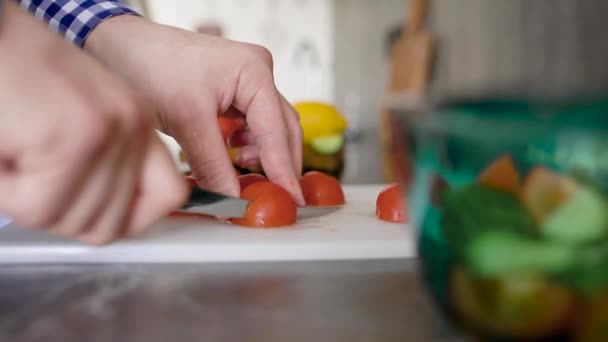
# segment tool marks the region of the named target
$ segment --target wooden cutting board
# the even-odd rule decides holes
[[[304,220],[291,227],[264,230],[238,227],[228,224],[189,218],[167,218],[157,224],[144,236],[135,239],[122,241],[103,247],[93,247],[71,240],[64,239],[41,232],[21,229],[10,225],[0,231],[0,263],[160,263],[183,262],[233,262],[323,260],[400,258],[414,256],[415,249],[409,225],[379,221],[375,216],[375,200],[383,185],[344,186],[347,203],[344,208],[327,216]]]

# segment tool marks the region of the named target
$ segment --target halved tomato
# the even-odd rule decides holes
[[[185,176],[185,182],[191,186],[197,186],[197,182],[195,178],[193,176],[187,175],[189,176]]]
[[[245,174],[247,175],[242,175],[238,177],[240,185],[241,192],[242,192],[251,185],[255,183],[268,181],[266,177],[260,174]]]
[[[237,118],[230,118],[219,116],[218,119],[218,123],[221,130],[224,141],[227,143],[232,135],[236,132],[241,130],[245,128],[245,123],[243,119]]]
[[[345,197],[341,185],[337,179],[324,173],[316,171],[310,171],[302,176],[300,183],[306,204],[314,206],[336,206],[345,204]]]
[[[231,218],[230,222],[241,226],[261,228],[273,228],[292,225],[296,222],[297,216],[297,210],[295,201],[289,193],[281,187],[269,181],[262,181],[249,185],[241,194],[241,198],[246,199],[250,201],[243,218]]]
[[[376,205],[376,216],[383,221],[396,222],[406,222],[409,220],[406,209],[406,204],[403,198],[401,184],[391,184],[381,191],[377,198]]]

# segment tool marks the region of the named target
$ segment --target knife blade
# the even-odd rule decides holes
[[[249,202],[248,200],[227,196],[200,188],[196,186],[191,186],[189,199],[178,211],[193,213],[207,214],[222,218],[239,217],[243,217]],[[342,208],[341,206],[307,206],[297,208],[297,218],[302,219],[318,217],[332,213]]]

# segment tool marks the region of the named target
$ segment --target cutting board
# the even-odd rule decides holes
[[[121,241],[102,247],[89,246],[77,241],[60,238],[43,232],[22,229],[12,225],[0,230],[0,263],[144,263],[286,261],[401,258],[414,256],[415,248],[408,224],[391,223],[381,221],[375,217],[375,200],[384,185],[344,186],[347,203],[341,210],[325,216],[301,221],[293,226],[277,229],[254,229],[235,226],[230,224],[195,218],[166,218],[159,222],[146,234],[137,238]]]

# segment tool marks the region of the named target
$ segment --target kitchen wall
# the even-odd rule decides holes
[[[323,101],[334,102],[334,75],[333,71],[334,53],[333,15],[334,5],[332,0],[181,0],[177,2],[162,0],[146,0],[148,15],[156,21],[194,31],[202,24],[210,25],[214,24],[219,25],[227,38],[254,43],[267,47],[273,54],[275,61],[275,80],[278,87],[289,101],[314,99]]]
[[[376,1],[362,0],[334,0],[335,6],[333,22],[335,37],[335,58],[337,62],[334,69],[336,102],[339,106],[356,112],[360,124],[363,128],[376,127],[379,102],[385,87],[388,60],[387,51],[387,42],[390,32],[402,25],[407,3],[407,0],[380,0]]]

